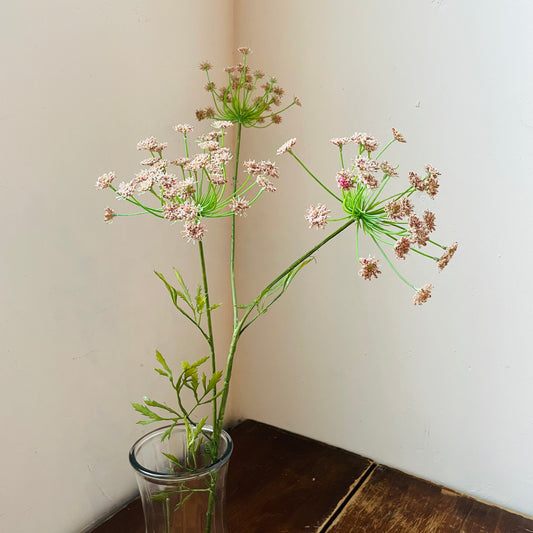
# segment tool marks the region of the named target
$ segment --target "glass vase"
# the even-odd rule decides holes
[[[231,438],[226,432],[222,431],[217,455],[218,459],[214,462],[208,457],[213,455],[213,446],[210,439],[213,429],[209,426],[205,426],[191,448],[191,430],[183,425],[176,425],[172,430],[169,438],[162,439],[171,426],[160,428],[149,433],[137,441],[130,450],[129,458],[135,473],[140,492],[145,519],[146,533],[227,533],[225,517],[225,484],[228,465],[233,446]]]

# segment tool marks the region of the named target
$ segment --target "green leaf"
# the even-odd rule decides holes
[[[196,440],[201,434],[203,428],[207,420],[207,417],[204,417],[198,422],[194,428],[193,433],[193,440]]]
[[[179,510],[193,495],[195,493],[191,491],[190,493],[178,502],[174,509],[175,512]],[[186,491],[182,491],[180,492],[184,492]]]
[[[162,452],[164,456],[165,456],[171,461],[176,464],[181,468],[183,468],[183,466],[181,462],[173,455],[169,453]]]
[[[216,309],[222,305],[221,303],[216,303],[218,304],[213,304],[215,305],[210,306],[209,310],[212,311]],[[245,306],[246,308],[249,306]]]
[[[164,404],[158,402],[145,397],[143,399],[146,405],[150,406],[151,407],[156,407],[167,411],[180,417],[180,416],[176,411],[169,407]]]
[[[155,371],[161,375],[166,377],[170,377],[169,376],[164,370],[158,368],[154,368]]]
[[[136,411],[137,411],[143,415],[153,420],[154,421],[158,421],[163,420],[161,417],[143,405],[135,403],[132,403],[132,405]]]
[[[222,378],[223,372],[221,371],[216,371],[212,376],[206,388],[204,382],[204,388],[206,393],[209,392],[214,389],[216,385],[220,380]]]
[[[154,501],[161,501],[165,500],[175,494],[175,490],[167,490],[165,491],[159,491],[150,496],[150,499]]]
[[[196,299],[196,309],[198,312],[202,312],[203,308],[204,309],[206,301],[206,298],[203,296],[197,296]]]
[[[207,361],[209,358],[209,356],[205,356],[205,357],[191,364],[186,361],[182,361],[182,366],[184,370],[188,370],[188,369],[193,367],[197,368]]]
[[[192,302],[189,300],[185,294],[179,291],[175,290],[176,293],[188,306],[190,308],[193,310]]]
[[[172,372],[163,356],[162,355],[157,349],[156,351],[156,357],[158,361],[166,372],[169,377],[172,377]]]
[[[178,281],[188,299],[189,302],[191,302],[191,297],[189,293],[188,289],[185,283],[184,282],[183,278],[179,272],[175,267],[173,270]]]
[[[171,296],[174,305],[178,304],[177,303],[177,292],[175,288],[170,285],[162,274],[156,271],[154,271],[155,273],[159,278],[165,285],[167,289]]]
[[[170,438],[171,433],[174,428],[175,428],[176,424],[176,422],[175,422],[165,431],[161,438],[161,441],[163,441],[167,438]]]

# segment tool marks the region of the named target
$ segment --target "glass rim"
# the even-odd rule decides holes
[[[226,443],[226,448],[224,452],[215,462],[210,465],[191,472],[179,473],[166,473],[153,471],[145,467],[138,462],[136,457],[136,453],[143,444],[168,430],[174,424],[170,424],[151,431],[138,439],[131,447],[129,453],[129,460],[131,465],[136,472],[142,475],[153,479],[170,481],[179,479],[181,481],[198,477],[207,474],[224,466],[228,461],[233,450],[233,442],[230,436],[226,431],[222,430],[221,435],[221,439]],[[174,429],[179,428],[184,428],[186,424],[180,424],[174,425]],[[212,426],[207,425],[203,428],[212,431]]]

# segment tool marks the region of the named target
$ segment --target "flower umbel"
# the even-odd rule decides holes
[[[217,86],[210,76],[211,64],[202,62],[200,69],[205,71],[207,79],[206,89],[211,95],[213,106],[198,110],[196,114],[199,121],[208,118],[215,119],[216,128],[225,128],[227,124],[238,123],[245,127],[264,127],[281,122],[281,115],[285,110],[294,105],[300,105],[299,100],[295,97],[292,102],[283,107],[281,101],[284,91],[277,83],[276,79],[271,77],[267,82],[259,86],[257,82],[265,76],[262,72],[258,71],[253,72],[247,64],[251,49],[247,47],[239,47],[238,51],[242,56],[242,63],[224,68],[227,76],[225,85]]]
[[[408,173],[408,186],[398,192],[384,193],[390,180],[399,176],[398,167],[386,161],[380,162],[380,157],[391,144],[407,142],[402,134],[393,128],[393,138],[377,156],[372,156],[379,144],[376,138],[366,133],[356,133],[350,137],[333,138],[329,141],[338,147],[342,169],[335,175],[340,197],[308,169],[296,155],[293,150],[296,140],[292,138],[278,149],[277,154],[289,153],[319,185],[341,204],[345,216],[336,220],[351,220],[355,222],[357,258],[361,266],[358,274],[366,280],[376,278],[381,272],[375,257],[360,258],[359,253],[359,238],[361,234],[369,236],[398,277],[415,291],[414,305],[420,305],[430,299],[432,284],[419,289],[400,274],[385,251],[385,247],[392,247],[395,258],[406,259],[407,255],[418,255],[435,261],[440,271],[447,265],[457,248],[457,243],[447,248],[430,238],[430,234],[436,229],[435,214],[426,209],[421,216],[417,216],[412,200],[415,194],[423,191],[433,198],[437,192],[439,171],[430,165],[426,165],[424,177],[412,171]],[[306,219],[311,227],[324,228],[331,211],[321,204],[308,208]],[[356,145],[355,156],[351,161],[351,165],[345,165],[345,151],[350,141]],[[430,245],[446,251],[441,257],[419,249]]]

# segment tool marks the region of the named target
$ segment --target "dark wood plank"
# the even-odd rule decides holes
[[[326,533],[491,533],[533,533],[533,520],[478,501],[463,494],[384,466],[378,465],[358,491],[354,494]]]
[[[474,500],[471,510],[463,525],[463,531],[470,533],[533,533],[533,519],[522,516],[479,501]]]
[[[371,461],[349,452],[254,421],[245,421],[230,432],[235,444],[228,477],[228,524],[230,533],[311,533],[319,531],[320,527],[332,514],[349,493],[351,489],[372,465]]]
[[[143,514],[141,500],[138,498],[123,508],[107,520],[91,531],[91,533],[145,533],[144,515]]]

